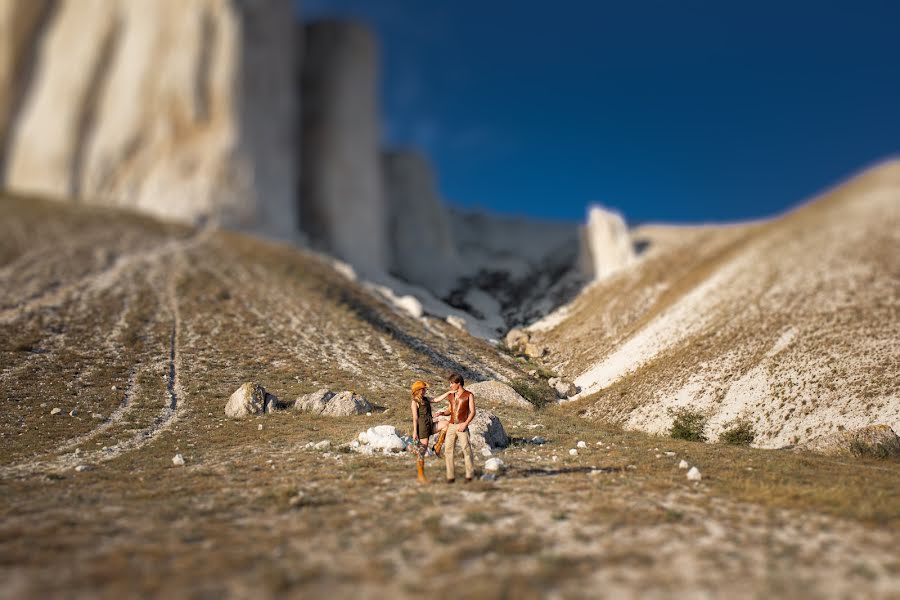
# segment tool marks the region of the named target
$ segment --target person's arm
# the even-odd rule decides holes
[[[416,404],[414,400],[411,403],[412,420],[413,438],[415,440],[419,440],[417,427],[418,421],[418,417]]]
[[[469,397],[468,402],[469,412],[467,420],[460,426],[458,427],[458,431],[463,432],[467,430],[470,423],[474,418],[476,409],[475,406],[475,395],[469,391]]]
[[[443,400],[451,394],[453,392],[447,392],[436,398],[428,400],[432,403],[437,403]]]

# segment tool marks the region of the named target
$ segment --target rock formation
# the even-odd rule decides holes
[[[348,416],[364,414],[373,410],[372,405],[363,397],[350,391],[344,391],[337,394],[324,388],[300,397],[294,402],[294,409],[299,411],[328,416]]]
[[[589,279],[600,280],[631,264],[635,259],[635,251],[624,220],[621,215],[593,205],[589,210],[587,224],[580,231],[581,252],[579,258],[579,268],[584,276]]]
[[[241,418],[256,414],[271,412],[279,408],[279,402],[276,396],[270,393],[260,384],[251,382],[246,382],[239,387],[230,397],[224,409],[226,416],[233,418]]]
[[[388,269],[390,251],[387,240],[387,212],[384,197],[379,154],[379,118],[377,98],[378,70],[378,54],[375,39],[368,29],[356,23],[339,21],[321,21],[306,26],[304,30],[305,47],[299,88],[303,90],[302,114],[301,179],[300,189],[302,226],[313,243],[347,261],[362,271],[382,272]]]
[[[489,380],[472,384],[466,386],[469,390],[475,394],[478,402],[485,401],[491,403],[530,409],[535,407],[524,398],[509,385],[495,380]]]
[[[59,0],[43,18],[37,3],[5,3],[2,12],[11,15],[20,39],[3,38],[5,78],[21,83],[6,94],[0,119],[10,121],[3,140],[6,188],[61,199],[125,206],[170,219],[191,221],[205,216],[229,225],[253,228],[289,238],[296,229],[296,135],[294,129],[297,90],[293,83],[295,29],[290,1],[242,2],[223,0],[200,0],[186,4],[177,0]]]
[[[443,203],[438,194],[432,168],[421,154],[410,151],[391,151],[382,156],[386,199],[389,219],[388,237],[391,245],[391,270],[405,280],[422,285],[438,295],[444,295],[450,291],[461,271],[460,261],[449,224],[449,216]]]

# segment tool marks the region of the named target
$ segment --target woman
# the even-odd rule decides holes
[[[425,381],[417,381],[412,384],[411,391],[412,399],[411,406],[412,416],[413,438],[417,441],[416,445],[417,461],[417,482],[424,484],[428,482],[424,474],[424,458],[428,449],[428,442],[431,435],[446,427],[446,422],[434,423],[432,415],[431,404],[436,401],[425,397],[425,390],[429,387]]]

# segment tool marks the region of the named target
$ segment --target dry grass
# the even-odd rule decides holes
[[[423,572],[437,588],[465,596],[582,597],[601,589],[612,595],[746,592],[746,596],[788,595],[794,597],[852,594],[887,597],[900,581],[895,549],[900,533],[899,466],[891,461],[840,461],[801,453],[697,444],[637,433],[580,417],[588,401],[534,411],[494,406],[514,443],[499,455],[509,468],[497,481],[417,486],[412,457],[363,456],[339,448],[369,426],[386,423],[408,432],[407,383],[421,377],[439,385],[447,369],[456,367],[472,375],[524,378],[527,366],[435,320],[420,322],[397,313],[312,255],[234,234],[197,232],[104,213],[103,218],[77,220],[70,253],[31,247],[14,235],[3,235],[3,290],[28,285],[33,298],[22,301],[9,294],[0,331],[3,399],[0,501],[0,574],[11,597],[384,596],[421,594]],[[371,417],[325,418],[288,411],[236,422],[223,417],[227,396],[244,380],[257,380],[285,400],[318,387],[358,390],[385,410]],[[6,198],[3,227],[47,240],[82,213]],[[68,260],[110,243],[100,233],[113,223],[140,242],[142,260],[65,267]],[[682,457],[702,469],[703,481],[694,486],[675,465]],[[83,408],[78,417],[48,415],[56,404]],[[305,448],[324,438],[335,444],[329,453]],[[441,479],[440,460],[427,459],[428,476]],[[568,452],[581,439],[589,445],[573,457]],[[171,465],[175,453],[185,456],[185,468]],[[96,409],[109,420],[99,421],[85,416]],[[543,446],[528,442],[536,434],[548,440]],[[176,410],[167,410],[174,391]]]

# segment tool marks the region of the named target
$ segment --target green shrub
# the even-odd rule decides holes
[[[704,431],[708,420],[708,416],[699,411],[688,408],[678,408],[676,409],[669,409],[668,413],[673,417],[673,422],[669,432],[672,438],[691,441],[706,442],[707,438]]]
[[[542,408],[556,401],[556,394],[554,390],[548,386],[545,382],[539,383],[523,378],[511,380],[510,386],[525,399],[537,408]]]
[[[755,438],[755,432],[751,423],[748,419],[742,418],[737,418],[725,424],[725,428],[719,438],[722,443],[733,445],[750,446]]]

